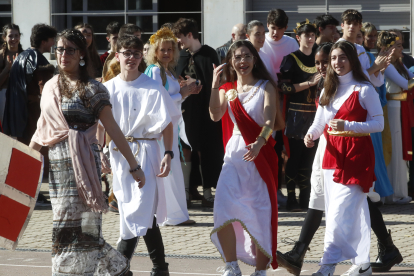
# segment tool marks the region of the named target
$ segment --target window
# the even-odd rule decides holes
[[[52,25],[56,27],[59,31],[73,27],[80,23],[88,23],[93,26],[95,33],[95,37],[99,53],[101,54],[107,50],[109,45],[106,39],[106,27],[110,22],[115,21],[122,23],[134,23],[142,29],[142,39],[145,43],[153,33],[157,31],[162,24],[169,22],[176,22],[180,17],[193,18],[199,23],[200,31],[202,27],[201,22],[201,0],[183,1],[157,0],[119,0],[115,1],[111,0],[52,0]]]
[[[296,25],[296,22],[304,21],[307,17],[312,22],[316,16],[326,13],[332,14],[339,22],[341,13],[347,9],[356,9],[362,13],[364,22],[370,22],[374,24],[378,30],[398,29],[403,31],[405,40],[404,43],[405,52],[412,52],[410,45],[411,36],[410,32],[411,28],[411,11],[410,0],[396,0],[392,3],[387,0],[349,0],[345,3],[341,0],[315,0],[311,2],[304,0],[297,0],[293,1],[287,0],[279,0],[277,7],[283,9],[289,17],[289,20],[287,33],[293,36],[293,29]],[[267,0],[246,0],[245,17],[247,23],[254,19],[259,20],[265,24],[266,22],[268,11],[275,8],[273,1]]]
[[[12,0],[0,0],[0,27],[2,27],[12,22]]]

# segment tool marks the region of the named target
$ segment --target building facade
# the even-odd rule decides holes
[[[330,13],[339,20],[341,12],[350,8],[361,11],[365,21],[372,22],[379,30],[398,29],[403,31],[405,39],[404,47],[406,52],[411,53],[414,46],[411,33],[413,21],[413,0],[349,0],[345,2],[338,0],[314,0],[310,3],[306,0],[195,0],[188,1],[180,0],[173,1],[168,0],[0,0],[0,24],[4,25],[11,22],[19,25],[23,34],[22,39],[23,48],[29,47],[30,34],[32,26],[37,23],[45,23],[55,26],[59,31],[76,25],[81,22],[87,22],[94,27],[99,52],[104,52],[108,47],[105,30],[107,24],[112,21],[118,21],[124,23],[135,23],[143,29],[143,41],[147,40],[161,25],[167,22],[174,22],[181,17],[194,18],[199,24],[202,42],[215,48],[223,44],[230,39],[232,25],[239,23],[247,23],[251,20],[255,19],[266,23],[267,12],[271,9],[280,8],[286,11],[289,17],[288,32],[291,33],[297,22],[303,21],[306,17],[311,21],[318,15],[325,13]]]

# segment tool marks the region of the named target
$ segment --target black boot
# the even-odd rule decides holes
[[[166,266],[162,268],[153,268],[150,274],[150,276],[169,276],[168,263],[166,263]]]
[[[132,257],[138,242],[138,237],[134,237],[134,238],[126,240],[122,240],[118,243],[117,250],[129,260],[131,260]]]
[[[301,269],[303,265],[304,257],[308,249],[308,245],[302,242],[298,241],[295,244],[294,248],[290,251],[285,253],[284,254],[279,251],[277,251],[277,261],[279,265],[279,266],[283,267],[290,273],[294,275],[300,275]]]
[[[302,210],[296,199],[296,196],[294,192],[289,192],[287,201],[286,206],[287,211],[292,212],[298,212],[302,211]]]
[[[389,235],[386,239],[382,241],[378,240],[378,255],[377,259],[375,263],[371,263],[372,271],[375,272],[386,272],[390,270],[394,265],[402,262],[403,258],[398,249],[393,243],[391,235],[391,231],[389,229]]]

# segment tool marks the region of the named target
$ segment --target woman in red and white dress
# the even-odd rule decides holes
[[[273,148],[275,143],[271,135],[280,114],[276,117],[278,102],[276,86],[266,69],[257,51],[249,41],[240,40],[233,43],[230,47],[226,57],[226,63],[215,68],[213,75],[213,81],[210,102],[210,117],[215,121],[222,119],[224,137],[228,137],[223,166],[217,186],[214,208],[214,228],[211,234],[211,239],[227,263],[223,276],[242,276],[237,259],[256,267],[256,271],[251,275],[260,276],[266,275],[266,270],[270,264],[276,269],[277,219],[277,156]],[[219,87],[221,73],[223,68],[227,83]]]
[[[305,138],[306,147],[312,147],[315,140],[324,134],[326,138],[327,144],[322,165],[324,178],[326,226],[324,254],[321,260],[321,268],[312,276],[324,276],[333,275],[337,263],[350,259],[353,265],[344,275],[350,276],[359,275],[363,276],[372,274],[369,255],[370,247],[370,218],[366,194],[375,180],[374,168],[375,164],[374,148],[369,134],[382,131],[384,124],[383,111],[376,91],[362,70],[354,45],[346,41],[340,41],[332,47],[323,91],[322,91],[315,119]]]

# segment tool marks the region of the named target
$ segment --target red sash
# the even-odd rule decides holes
[[[326,126],[324,133],[327,140],[327,144],[322,165],[322,169],[334,169],[333,180],[334,182],[346,185],[359,184],[365,193],[367,193],[376,179],[374,171],[375,163],[375,155],[372,141],[370,136],[354,137],[333,136],[328,134]],[[363,109],[359,101],[359,91],[354,91],[343,104],[336,114],[335,119],[341,119],[351,121],[362,122],[366,121],[367,110]]]
[[[278,167],[278,158],[274,149],[275,141],[272,137],[269,137],[267,144],[263,146],[254,162],[261,177],[266,182],[271,203],[272,213],[271,217],[272,233],[272,253],[273,259],[271,264],[274,270],[278,267],[276,259],[277,241],[278,212],[277,195]],[[246,144],[247,145],[255,142],[262,129],[248,114],[237,97],[232,101],[230,101],[230,106],[235,118],[237,125]],[[233,83],[227,83],[219,89],[225,89],[226,91],[233,88]],[[223,139],[224,137],[224,126],[228,129],[229,125],[225,119],[223,122]],[[230,117],[227,112],[228,119],[231,121]],[[228,140],[223,143],[227,144]]]
[[[403,159],[407,161],[412,161],[412,141],[411,128],[414,127],[414,96],[412,91],[403,91],[407,93],[407,101],[401,101],[401,119],[402,137]]]

